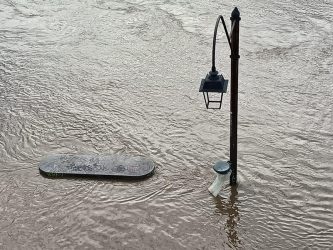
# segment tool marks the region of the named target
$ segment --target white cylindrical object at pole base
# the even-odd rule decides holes
[[[230,178],[231,170],[229,162],[226,162],[220,161],[216,163],[213,168],[216,173],[216,177],[214,181],[210,187],[208,189],[211,194],[215,197],[219,194],[225,184],[230,182]]]

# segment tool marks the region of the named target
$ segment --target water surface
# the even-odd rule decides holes
[[[0,0],[0,249],[47,249],[51,248],[82,249],[104,248],[121,249],[248,249],[289,248],[331,249],[333,240],[333,187],[332,154],[333,138],[332,116],[333,98],[333,35],[332,31],[333,5],[331,1],[228,1],[181,0],[173,1],[122,1],[84,0],[68,1]],[[220,197],[214,198],[206,190],[215,177],[211,167],[217,160],[228,160],[229,140],[229,93],[225,96],[222,111],[207,111],[198,90],[200,80],[210,69],[211,43],[216,16],[222,13],[227,21],[235,4],[239,7],[242,19],[240,33],[239,131],[239,185],[235,188],[225,187]],[[148,156],[157,163],[157,171],[153,177],[142,182],[126,182],[114,180],[60,179],[46,179],[39,175],[37,166],[42,157],[52,153],[118,153]],[[222,29],[218,45],[218,68],[229,78],[229,51]]]

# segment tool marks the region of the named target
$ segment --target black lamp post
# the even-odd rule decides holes
[[[226,93],[228,82],[229,81],[224,79],[223,74],[219,75],[215,65],[215,55],[216,39],[218,27],[221,20],[223,25],[224,29],[231,52],[230,59],[231,57],[231,87],[230,110],[230,160],[224,163],[220,162],[214,166],[214,170],[218,173],[225,174],[226,170],[226,166],[229,166],[231,170],[230,181],[230,185],[236,184],[237,180],[237,127],[238,105],[238,64],[240,56],[239,55],[239,21],[241,20],[239,11],[236,6],[232,12],[231,17],[231,28],[230,37],[228,32],[222,15],[218,16],[215,27],[213,40],[212,57],[212,69],[202,81],[198,92],[203,92],[205,103],[207,109],[221,109],[223,93]],[[218,99],[212,100],[212,95],[216,94],[220,95]],[[212,107],[210,103],[218,103],[218,107]]]

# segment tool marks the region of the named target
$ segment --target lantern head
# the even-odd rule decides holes
[[[203,92],[205,103],[207,109],[221,109],[223,93],[226,93],[227,90],[228,80],[225,80],[222,74],[218,76],[218,71],[214,70],[209,72],[204,79],[201,80],[201,84],[199,90],[199,92]],[[213,106],[212,107],[211,103],[218,104]]]

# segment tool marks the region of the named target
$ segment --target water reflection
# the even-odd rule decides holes
[[[225,231],[226,231],[229,243],[228,245],[232,248],[237,247],[242,244],[238,236],[237,228],[237,224],[239,220],[238,202],[238,196],[237,185],[235,186],[231,186],[230,189],[230,193],[229,197],[218,196],[215,198],[215,202],[218,213],[221,213],[224,217],[226,214],[227,218],[225,225]]]

